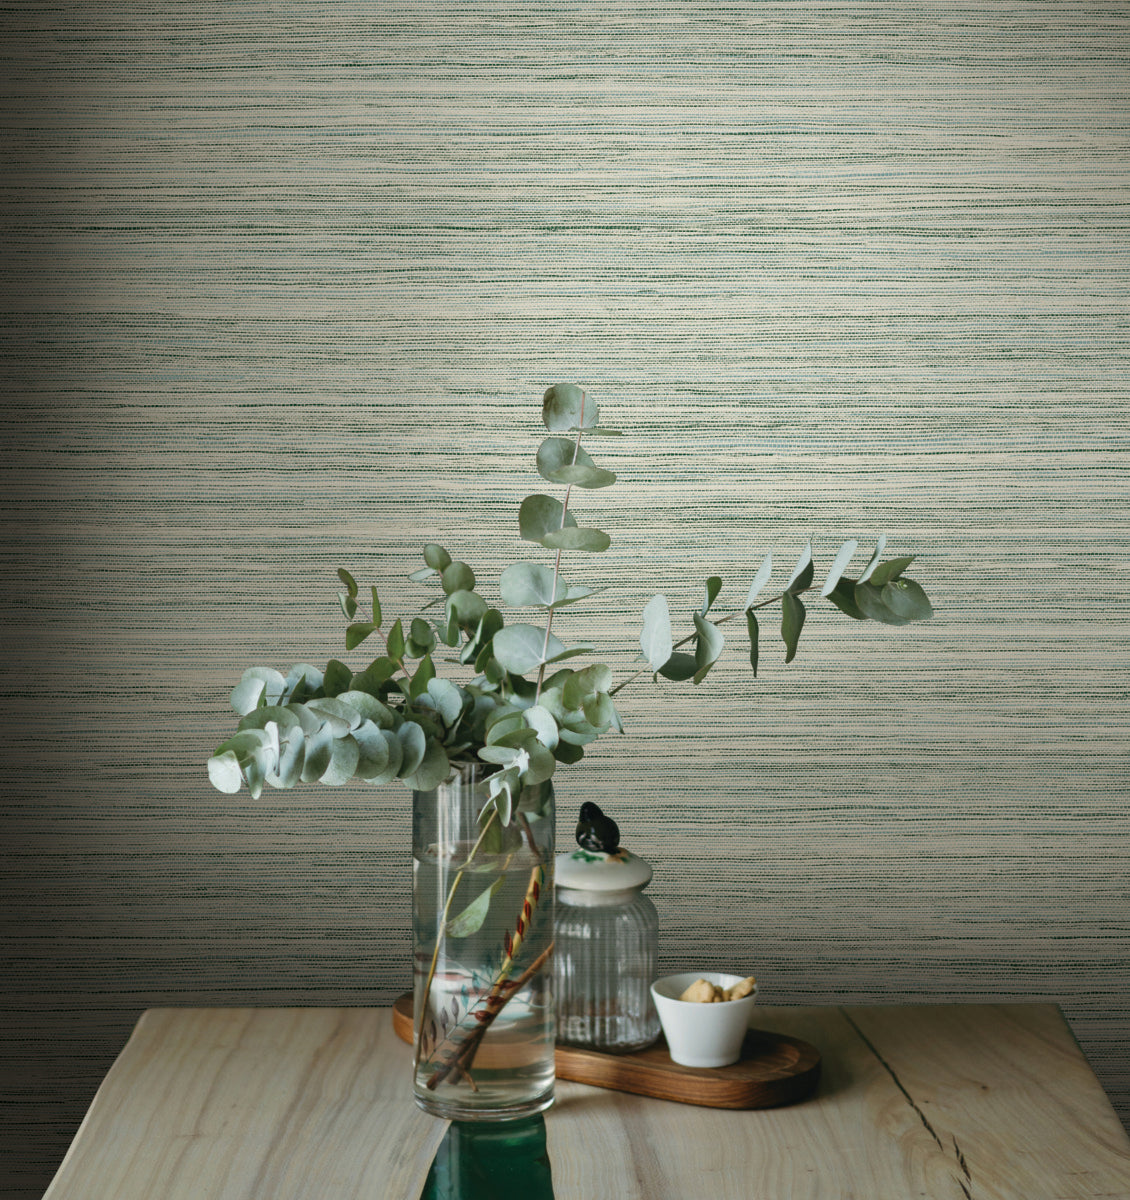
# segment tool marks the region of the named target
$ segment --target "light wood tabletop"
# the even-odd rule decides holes
[[[1055,1005],[761,1008],[757,1026],[810,1041],[823,1053],[823,1077],[813,1096],[789,1107],[740,1111],[705,1108],[558,1081],[556,1104],[544,1116],[556,1200],[672,1200],[701,1195],[716,1200],[1055,1200],[1130,1199],[1130,1142]],[[389,1009],[157,1009],[146,1012],[102,1085],[44,1200],[417,1200],[448,1125],[417,1110],[410,1095],[410,1048],[395,1036]]]

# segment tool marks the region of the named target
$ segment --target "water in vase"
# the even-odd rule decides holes
[[[414,856],[414,1007],[417,1029],[415,1083],[417,1103],[431,1113],[456,1119],[507,1119],[540,1111],[552,1103],[555,1023],[552,999],[552,970],[548,955],[553,937],[553,897],[543,853],[535,854],[524,842],[503,852],[471,854],[471,842],[418,847]]]

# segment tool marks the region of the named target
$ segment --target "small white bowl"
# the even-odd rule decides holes
[[[756,991],[741,999],[714,1003],[683,1002],[677,998],[700,977],[725,989],[738,983],[746,976],[706,971],[681,973],[657,979],[650,987],[672,1060],[679,1064],[692,1067],[711,1068],[726,1066],[738,1061],[756,998]]]

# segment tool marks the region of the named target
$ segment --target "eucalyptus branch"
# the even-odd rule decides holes
[[[445,940],[442,932],[446,929],[455,895],[467,869],[474,859],[498,813],[497,806],[494,806],[478,838],[454,879],[447,895],[443,912],[438,925],[438,931],[419,1009],[419,1020],[422,1024],[427,1011],[431,988],[437,968],[439,952]],[[419,1066],[422,1044],[422,1038],[416,1037],[416,1065]]]
[[[788,589],[771,598],[761,601],[741,610],[736,610],[710,622],[715,626],[724,624],[739,616],[771,606],[782,601],[787,594],[799,595],[812,589],[815,585],[811,584],[806,587],[797,589]],[[640,669],[610,689],[608,693],[611,696],[616,694],[629,684],[646,675],[653,675],[657,673],[649,667]],[[691,633],[673,644],[672,650],[676,650],[694,641],[698,635]]]
[[[643,675],[660,674],[674,682],[701,682],[723,652],[726,640],[716,628],[745,613],[749,629],[751,665],[756,675],[759,654],[756,610],[779,603],[787,663],[795,656],[806,613],[799,597],[814,584],[810,543],[781,593],[760,601],[773,566],[768,553],[752,579],[745,607],[724,616],[710,615],[723,581],[715,575],[706,580],[706,603],[693,614],[694,632],[676,641],[665,596],[654,596],[644,609],[640,643],[647,664],[613,686],[611,668],[600,661],[576,670],[556,665],[593,651],[593,645],[566,646],[553,634],[557,609],[592,596],[599,588],[562,585],[564,550],[602,553],[612,541],[606,531],[579,527],[570,509],[574,487],[597,490],[615,483],[615,474],[597,465],[582,444],[583,436],[615,433],[599,424],[599,406],[576,384],[558,383],[544,392],[541,417],[548,434],[536,452],[537,473],[551,484],[565,486],[563,501],[539,492],[522,500],[517,521],[522,541],[554,551],[553,565],[518,561],[505,568],[498,579],[499,608],[478,594],[473,570],[433,542],[423,546],[424,567],[408,575],[415,582],[430,578],[442,586],[444,610],[440,620],[426,613],[437,601],[429,599],[414,619],[384,627],[375,588],[371,618],[358,620],[359,585],[346,569],[337,572],[347,591],[337,595],[347,620],[346,647],[350,652],[376,633],[384,654],[358,670],[334,659],[323,670],[299,662],[287,675],[268,667],[249,667],[230,696],[240,719],[236,730],[208,760],[208,776],[217,790],[235,794],[246,782],[255,798],[268,786],[286,788],[315,781],[338,785],[357,779],[377,785],[400,779],[410,790],[430,791],[468,763],[494,765],[490,786],[499,824],[509,826],[522,789],[546,783],[559,765],[576,763],[597,738],[622,728],[612,697]],[[843,576],[859,544],[846,540],[831,561],[821,593],[849,618],[898,626],[928,618],[934,612],[922,587],[902,575],[911,557],[879,561],[887,540],[882,536],[856,580]],[[501,607],[537,610],[545,619],[508,620]],[[475,671],[467,682],[448,670],[448,662]],[[432,656],[440,641],[458,654]],[[694,652],[675,653],[694,641]]]
[[[539,701],[544,680],[546,663],[555,609],[552,602],[548,610],[542,652],[542,661],[539,665],[535,695],[535,704]],[[571,464],[575,466],[579,454],[584,416],[584,393],[582,392],[580,407],[580,415]],[[560,567],[563,550],[558,548],[555,554],[553,573],[552,598],[556,598],[560,572]],[[572,488],[571,483],[566,486],[565,495],[562,504],[562,510],[559,530],[564,530]]]

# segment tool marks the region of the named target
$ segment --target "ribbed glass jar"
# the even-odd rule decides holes
[[[557,1015],[557,1042],[613,1053],[630,1053],[644,1048],[659,1038],[660,1026],[649,991],[657,972],[658,942],[658,915],[651,901],[640,887],[615,891],[592,891],[557,886],[554,961]]]

